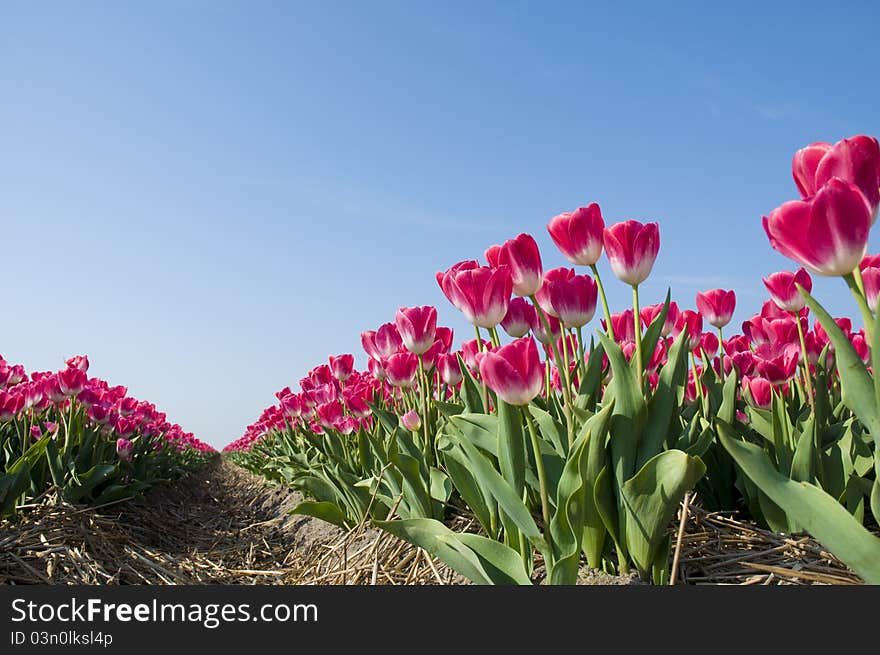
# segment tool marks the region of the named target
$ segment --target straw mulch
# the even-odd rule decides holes
[[[302,498],[298,493],[274,486],[220,458],[208,466],[173,483],[155,488],[143,498],[98,508],[79,508],[56,503],[50,496],[24,508],[16,520],[0,521],[0,584],[269,584],[380,585],[467,584],[466,580],[421,549],[364,525],[346,532],[314,518],[288,514]],[[680,542],[680,558],[676,571],[679,584],[860,584],[860,579],[809,537],[778,535],[727,515],[709,513],[689,503]],[[584,569],[583,584],[634,584],[637,580],[603,575]],[[461,515],[450,526],[457,531],[475,531],[473,520]],[[678,523],[670,528],[676,541]]]

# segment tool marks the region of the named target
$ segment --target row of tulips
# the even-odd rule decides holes
[[[542,563],[546,582],[566,584],[575,581],[582,556],[591,567],[624,572],[633,569],[659,583],[669,578],[671,520],[679,505],[694,494],[709,510],[745,510],[760,523],[780,532],[809,531],[868,581],[880,582],[880,541],[863,524],[880,515],[880,382],[873,378],[880,346],[876,321],[880,256],[866,256],[867,240],[880,198],[880,151],[874,138],[860,136],[833,144],[813,144],[794,155],[793,174],[802,197],[771,212],[763,223],[772,246],[802,267],[763,278],[770,297],[736,334],[728,332],[737,301],[733,290],[715,289],[696,294],[694,309],[683,309],[673,300],[642,307],[639,287],[650,275],[660,247],[659,225],[630,220],[606,226],[597,203],[552,218],[546,229],[569,266],[545,270],[536,240],[526,233],[485,250],[486,264],[465,260],[436,275],[438,287],[474,328],[474,337],[453,351],[453,331],[437,324],[437,309],[431,306],[400,308],[394,321],[362,334],[368,369],[356,372],[352,355],[335,356],[300,380],[298,392],[287,388],[229,450],[236,461],[271,478],[302,488],[313,498],[297,510],[348,526],[367,520],[424,548],[478,583],[530,583]],[[863,326],[855,331],[849,318],[832,318],[812,296],[812,274],[843,277],[861,312]],[[632,306],[614,314],[609,307],[598,266],[604,253],[615,278],[632,288]],[[456,534],[446,526],[451,513],[472,513],[481,527],[480,534]],[[584,335],[600,304],[603,316],[593,336]]]
[[[170,479],[201,464],[213,454],[213,449],[171,422],[153,404],[130,397],[125,386],[111,386],[106,381],[88,376],[89,360],[85,355],[69,359],[65,367],[56,372],[34,372],[28,375],[22,365],[10,365],[0,356],[0,517],[14,514],[17,506],[55,491],[59,499],[71,503],[106,504],[134,496],[159,481]]]

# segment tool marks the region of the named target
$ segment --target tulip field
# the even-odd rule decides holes
[[[52,491],[60,501],[102,506],[131,498],[160,482],[173,479],[216,456],[212,448],[167,419],[153,404],[130,397],[125,386],[110,386],[106,381],[88,376],[89,360],[83,355],[67,360],[66,367],[56,372],[34,372],[28,375],[22,365],[10,365],[0,356],[0,518],[14,516],[17,507],[44,497]]]
[[[596,203],[551,218],[546,229],[568,266],[546,270],[535,239],[527,232],[485,249],[485,261],[459,261],[435,276],[441,290],[474,330],[462,344],[439,321],[435,306],[401,307],[388,323],[360,334],[368,365],[357,371],[353,354],[334,356],[302,376],[297,389],[285,388],[242,437],[226,448],[226,456],[245,468],[305,493],[295,511],[350,529],[368,523],[421,548],[476,584],[532,584],[538,572],[544,584],[573,584],[583,566],[664,584],[674,580],[681,541],[680,509],[696,503],[709,512],[734,512],[777,534],[807,533],[867,582],[880,585],[880,378],[874,375],[880,356],[880,327],[877,320],[880,256],[867,254],[868,237],[880,204],[880,151],[876,138],[858,136],[833,143],[813,143],[794,154],[792,172],[799,197],[767,212],[762,225],[772,248],[792,260],[792,271],[765,272],[766,302],[740,329],[730,323],[737,302],[735,290],[708,289],[689,299],[669,293],[664,303],[643,307],[639,292],[661,250],[661,225],[630,220],[608,224]],[[83,432],[97,406],[70,400],[62,387],[56,399],[32,401],[24,391],[12,394],[33,408],[3,426],[4,449],[36,470],[26,483],[4,483],[8,499],[39,488],[48,475],[69,474],[48,444],[71,440],[41,437],[22,454],[32,429],[73,433],[76,444],[101,442],[101,463],[117,452],[107,434],[125,436],[118,423]],[[137,462],[183,465],[169,454],[168,440],[151,441],[133,438],[134,456],[119,442],[117,463],[96,464],[98,474],[148,482]],[[813,275],[841,278],[841,291],[851,295],[854,318],[831,316],[811,293]],[[604,288],[619,283],[631,288],[632,306],[609,307]],[[454,531],[452,516],[471,516],[473,529]],[[615,279],[601,278],[597,264],[605,256]],[[80,476],[76,494],[97,489]],[[96,495],[122,493],[118,481]]]

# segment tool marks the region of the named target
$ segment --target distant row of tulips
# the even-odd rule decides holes
[[[460,261],[435,277],[444,294],[474,328],[474,338],[454,350],[452,329],[437,325],[436,307],[401,307],[394,321],[361,334],[368,370],[357,372],[352,354],[332,357],[301,380],[298,393],[287,388],[229,450],[243,465],[306,490],[313,498],[300,511],[350,525],[369,515],[376,524],[422,546],[479,582],[525,581],[534,576],[535,553],[545,563],[549,582],[570,582],[582,553],[590,566],[625,571],[634,566],[642,575],[662,582],[669,573],[668,523],[680,502],[694,494],[710,509],[748,511],[758,522],[780,531],[809,530],[867,579],[878,579],[880,564],[865,563],[852,543],[874,550],[880,562],[880,543],[861,526],[867,511],[880,515],[880,387],[873,379],[880,256],[866,254],[868,237],[880,200],[880,149],[875,138],[859,136],[833,144],[815,143],[795,154],[792,173],[802,197],[772,211],[762,222],[772,247],[802,267],[770,274],[763,280],[770,297],[736,334],[727,333],[737,303],[734,290],[712,289],[696,294],[694,309],[681,309],[673,300],[642,307],[639,287],[650,275],[660,248],[659,224],[629,220],[607,226],[597,203],[552,217],[546,229],[569,266],[545,270],[537,242],[527,233],[486,249],[485,262]],[[811,274],[843,277],[860,310],[863,326],[855,331],[849,318],[832,319],[812,297]],[[632,288],[632,307],[612,313],[598,267],[604,253],[614,277]],[[455,507],[475,514],[483,535],[451,535],[442,522]],[[601,302],[603,317],[593,338],[583,334]],[[804,497],[828,510],[820,517],[804,510]]]
[[[109,503],[135,495],[160,480],[178,476],[182,471],[200,465],[214,450],[168,419],[154,404],[130,397],[125,386],[110,386],[106,381],[88,376],[89,360],[85,355],[68,359],[65,367],[56,372],[34,372],[28,375],[22,365],[10,365],[0,356],[0,517],[14,513],[16,507],[29,498],[38,498],[54,487],[59,498],[71,502]]]

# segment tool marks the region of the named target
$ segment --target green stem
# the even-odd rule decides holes
[[[606,321],[606,334],[614,341],[615,337],[609,308],[606,296],[599,272],[595,264],[590,266],[590,267],[596,282]]]
[[[550,512],[547,488],[547,481],[543,458],[541,454],[539,442],[535,426],[528,410],[524,407],[522,412],[525,417],[534,454],[539,484],[539,488],[542,510],[542,515],[544,523],[544,536],[548,546],[548,552],[544,554],[547,561],[547,568],[548,578],[553,563],[552,546],[552,539],[550,527]]]
[[[803,370],[806,393],[811,410],[814,411],[814,402],[812,382],[810,374],[808,353],[805,342],[805,337],[798,312],[793,312],[797,326],[799,339],[803,356]]]
[[[642,340],[638,285],[632,285],[633,297],[634,321],[634,335],[636,346],[635,350],[637,359],[637,377],[640,390],[644,393],[644,386],[643,382],[644,372],[642,346]]]
[[[703,391],[701,381],[698,375],[695,356],[691,350],[690,356],[693,375],[695,386],[696,394],[700,401],[700,405],[701,413],[703,406]]]
[[[723,333],[721,327],[717,328],[718,332],[719,346],[719,354],[720,376],[722,383],[725,381],[726,377],[725,373],[724,360]]]
[[[578,370],[585,370],[586,365],[585,358],[586,357],[585,346],[583,339],[583,334],[582,327],[577,327],[576,330],[577,331],[578,349],[579,358],[578,363]]]
[[[425,443],[424,450],[426,464],[430,467],[433,463],[432,450],[428,424],[428,405],[429,385],[426,374],[422,355],[418,356],[420,380],[420,393],[421,397],[422,423]]]
[[[500,341],[495,327],[493,327],[488,329],[490,335],[490,339],[494,347],[500,346]]]
[[[485,413],[489,414],[488,394],[488,390],[484,380],[483,380],[481,375],[480,383],[481,381],[481,389],[482,401]],[[478,350],[479,352],[483,352],[485,350],[481,336],[479,327],[475,325],[474,328]]]

